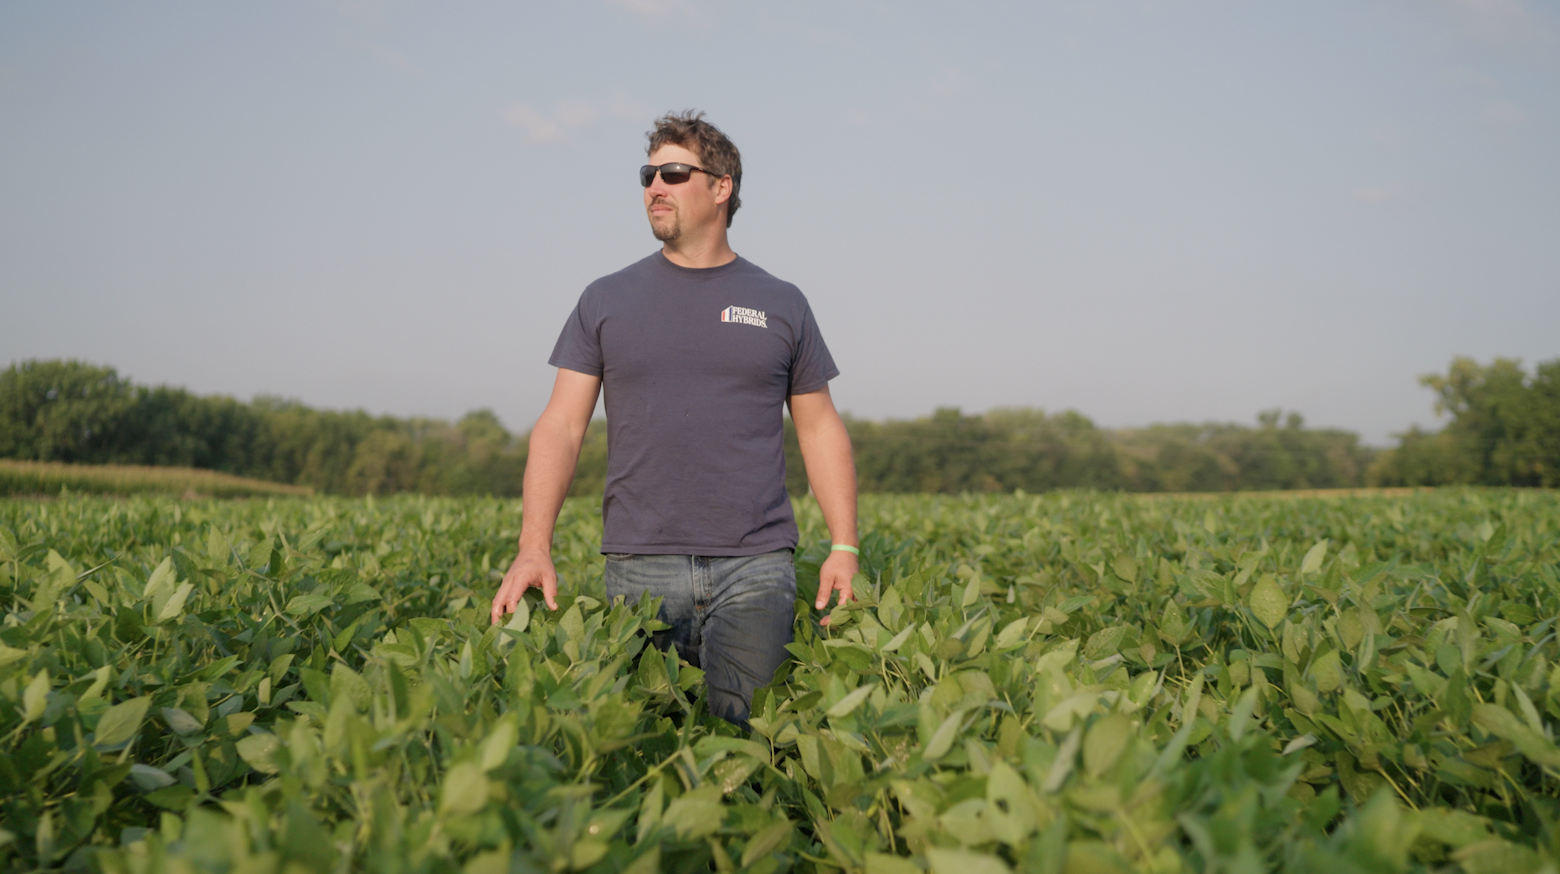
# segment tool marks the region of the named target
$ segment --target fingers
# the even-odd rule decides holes
[[[816,609],[822,610],[827,608],[832,592],[838,592],[838,598],[836,603],[842,605],[853,599],[853,591],[851,581],[853,575],[837,570],[825,570],[820,579],[818,594],[815,605]]]
[[[838,603],[842,605],[854,599],[850,577],[846,577],[835,587],[838,593]]]
[[[557,582],[557,578],[555,573],[548,573],[543,576],[540,586],[544,600],[547,605],[549,610],[557,610],[558,606],[556,602]]]
[[[836,582],[830,579],[835,574],[826,574],[820,579],[819,594],[816,605],[817,609],[822,610],[827,608],[830,591],[838,591],[837,605],[842,605],[853,598],[852,591],[848,575]],[[826,627],[830,625],[830,617],[826,614],[820,621],[821,626]]]
[[[513,613],[528,588],[539,588],[542,592],[543,598],[549,610],[557,610],[558,606],[556,598],[558,586],[557,574],[549,569],[538,573],[533,568],[531,573],[513,571],[506,576],[499,590],[493,599],[490,617],[492,624],[500,624],[505,614]]]
[[[491,624],[499,624],[505,614],[513,613],[519,600],[523,596],[526,586],[525,582],[520,582],[516,585],[516,579],[507,576],[493,600],[491,614]]]

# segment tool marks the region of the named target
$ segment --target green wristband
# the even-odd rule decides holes
[[[860,551],[857,547],[844,544],[835,544],[831,546],[831,551],[847,551],[859,557],[860,555]]]

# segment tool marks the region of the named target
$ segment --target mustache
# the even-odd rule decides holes
[[[665,206],[675,208],[675,205],[669,200],[663,197],[657,197],[648,204],[647,209],[659,206]]]

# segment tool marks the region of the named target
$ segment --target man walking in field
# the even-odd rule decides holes
[[[610,459],[603,505],[606,595],[637,601],[643,592],[663,598],[660,617],[672,627],[655,638],[705,670],[710,712],[741,725],[748,718],[753,690],[770,681],[792,638],[796,587],[792,554],[799,537],[784,484],[783,409],[789,404],[809,479],[834,544],[822,568],[816,607],[823,609],[834,591],[842,603],[851,597],[851,578],[857,570],[856,485],[849,437],[831,399],[827,382],[838,374],[802,292],[734,254],[726,233],[740,204],[741,160],[737,148],[698,112],[661,117],[649,135],[649,163],[639,170],[647,216],[661,250],[586,287],[549,360],[559,370],[550,400],[531,433],[519,551],[492,604],[492,622],[513,611],[527,588],[540,588],[549,609],[556,609],[557,576],[550,555],[552,534],[599,393],[605,394]]]

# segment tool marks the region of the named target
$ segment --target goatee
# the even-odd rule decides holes
[[[680,236],[680,223],[674,218],[665,224],[658,224],[652,219],[651,223],[652,233],[659,242],[675,242]]]

